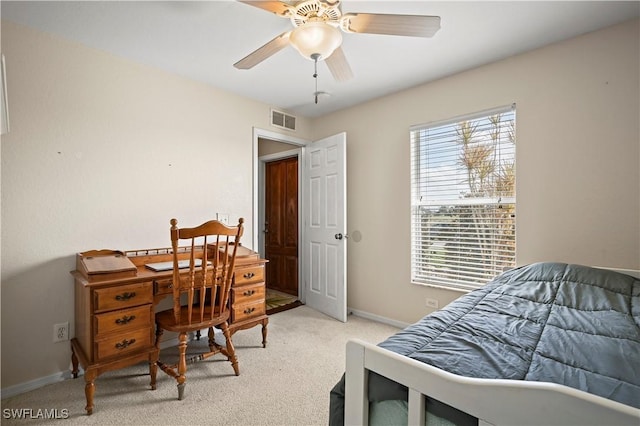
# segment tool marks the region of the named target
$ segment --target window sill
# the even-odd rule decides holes
[[[428,287],[442,290],[446,290],[454,292],[456,292],[464,294],[465,294],[470,292],[474,290],[445,286],[436,284],[427,283],[423,283],[412,281],[411,280],[411,284],[419,286]]]

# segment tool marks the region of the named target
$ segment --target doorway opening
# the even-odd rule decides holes
[[[266,131],[255,130],[254,135],[257,171],[254,183],[257,189],[257,206],[254,225],[254,246],[263,258],[267,259],[266,272],[267,310],[271,313],[278,312],[281,306],[304,303],[304,291],[300,284],[301,267],[300,246],[301,238],[300,215],[301,197],[300,188],[302,153],[302,146],[307,142]]]
[[[267,288],[282,293],[298,297],[298,248],[299,244],[298,225],[299,218],[298,211],[298,155],[265,162],[265,214],[263,228],[265,247],[265,257],[269,262],[267,266]]]

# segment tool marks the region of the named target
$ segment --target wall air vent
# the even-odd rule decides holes
[[[276,127],[294,131],[296,130],[296,117],[277,110],[271,109],[271,124]]]

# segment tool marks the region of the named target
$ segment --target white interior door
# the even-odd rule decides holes
[[[342,133],[311,143],[304,148],[304,169],[303,212],[304,218],[303,247],[302,251],[304,276],[305,304],[343,322],[347,320],[346,295],[346,235],[347,231],[346,214],[346,133]]]

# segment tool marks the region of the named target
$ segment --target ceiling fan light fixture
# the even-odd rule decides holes
[[[320,59],[326,59],[341,45],[342,39],[342,35],[339,29],[322,21],[315,21],[311,20],[291,31],[289,38],[291,43],[306,59],[313,59],[312,55],[316,54],[320,55]]]

